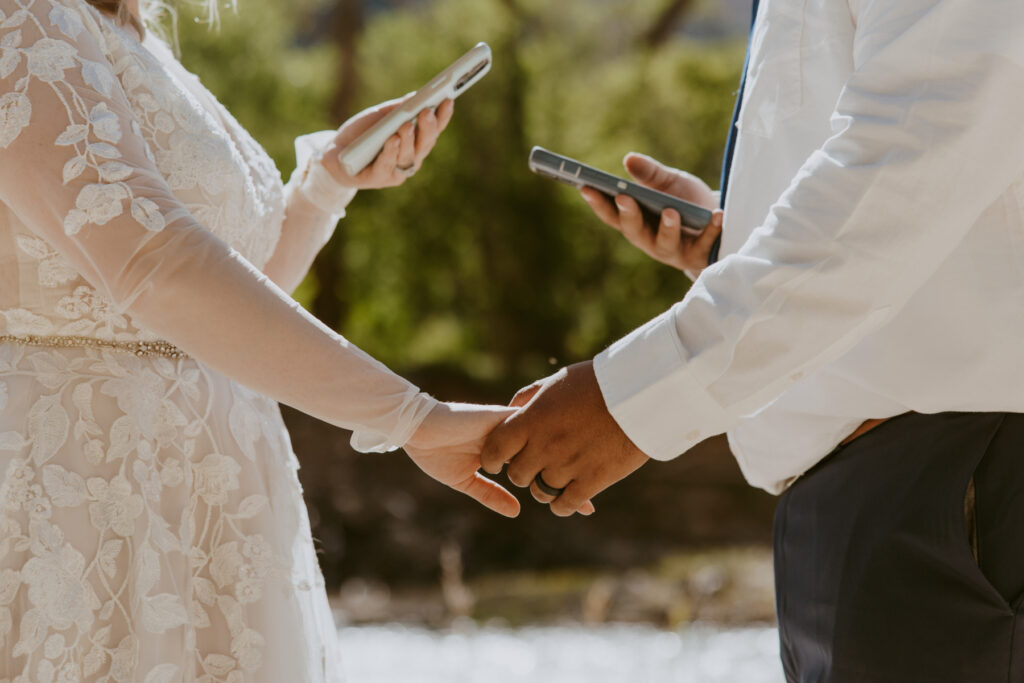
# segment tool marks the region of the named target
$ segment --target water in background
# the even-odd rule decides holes
[[[339,632],[348,680],[357,683],[574,683],[784,683],[778,656],[777,630],[767,627],[728,629],[693,627],[678,633],[641,626],[494,628],[476,628],[463,633],[388,625],[342,628]]]

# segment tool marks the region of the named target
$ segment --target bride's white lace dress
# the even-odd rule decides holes
[[[139,38],[81,0],[0,0],[0,681],[141,681],[333,681],[338,675],[333,626],[296,474],[297,465],[275,400],[357,431],[353,441],[364,450],[387,450],[405,442],[434,402],[301,311],[278,287],[294,288],[340,213],[309,199],[305,173],[297,173],[286,189],[269,157],[156,38]]]

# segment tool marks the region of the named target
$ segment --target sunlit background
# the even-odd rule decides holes
[[[594,218],[575,192],[529,173],[528,150],[538,144],[620,174],[623,154],[638,150],[702,176],[715,189],[749,24],[750,0],[239,0],[239,13],[223,12],[221,30],[211,33],[184,8],[178,17],[181,58],[273,155],[286,179],[294,164],[292,141],[297,135],[335,126],[362,108],[413,90],[479,40],[493,48],[494,70],[457,103],[455,118],[422,170],[401,189],[361,193],[296,296],[318,317],[431,393],[446,399],[507,402],[517,388],[572,362],[583,360],[683,297],[689,284],[685,276],[649,260]],[[426,478],[399,453],[371,456],[352,453],[346,433],[286,409],[349,673],[352,681],[571,681],[780,682],[773,622],[770,556],[771,497],[746,487],[722,439],[710,440],[674,462],[650,465],[596,499],[598,515],[561,521],[527,499],[520,519],[503,520]]]

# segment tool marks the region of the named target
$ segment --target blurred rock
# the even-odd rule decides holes
[[[366,591],[359,582],[346,584],[334,605],[351,623],[374,623],[395,622],[449,629],[458,622],[519,627],[534,624],[571,624],[642,623],[672,630],[699,623],[730,627],[774,622],[774,607],[770,550],[766,547],[707,549],[670,556],[657,563],[616,572],[576,570],[539,570],[489,574],[455,585],[457,594],[470,599],[453,605],[450,578],[435,586],[399,587],[392,590],[384,613],[366,608],[368,603],[380,608],[384,603],[367,599],[366,594],[381,594],[380,590]]]

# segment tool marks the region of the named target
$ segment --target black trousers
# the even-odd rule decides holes
[[[1024,585],[1024,415],[996,413],[949,413],[933,415],[909,414],[895,418],[836,450],[798,481],[780,499],[776,513],[774,546],[777,602],[783,665],[789,683],[978,683],[1024,681],[1024,616],[1020,613]]]

